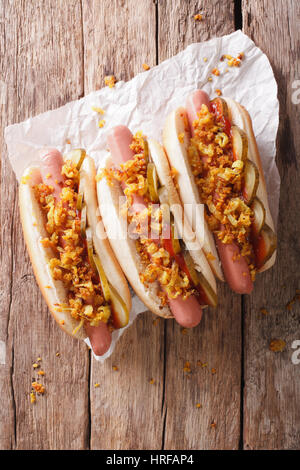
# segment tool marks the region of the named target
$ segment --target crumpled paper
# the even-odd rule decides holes
[[[202,43],[191,44],[185,50],[148,71],[139,74],[128,82],[118,82],[114,88],[105,87],[79,100],[71,102],[55,110],[46,112],[20,123],[9,126],[4,130],[9,159],[19,181],[25,168],[37,160],[37,150],[43,146],[55,147],[63,152],[69,149],[69,140],[72,148],[80,147],[85,148],[98,166],[106,155],[106,137],[109,130],[117,124],[128,125],[132,131],[142,130],[148,136],[161,141],[161,134],[166,117],[173,109],[184,104],[188,94],[198,88],[202,88],[212,97],[216,96],[215,90],[220,89],[223,95],[234,99],[246,107],[251,116],[265,174],[271,212],[276,225],[279,202],[280,178],[275,162],[276,140],[279,118],[279,105],[277,97],[277,86],[269,60],[248,36],[240,31]],[[236,57],[241,51],[245,54],[240,67],[228,67],[226,61],[220,61],[221,55],[226,54]],[[139,313],[148,310],[134,295],[130,321],[130,325]],[[113,341],[110,349],[105,355],[95,359],[103,361],[111,355],[118,340],[125,329],[113,332]],[[92,110],[92,106],[104,108],[106,114],[100,117]],[[216,67],[220,70],[220,76],[211,75],[211,70]],[[105,118],[105,126],[99,130],[98,120]],[[212,76],[212,81],[207,80]]]

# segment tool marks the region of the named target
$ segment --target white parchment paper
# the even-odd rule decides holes
[[[161,133],[167,114],[180,105],[184,105],[187,95],[198,88],[202,88],[212,97],[216,97],[215,90],[220,89],[224,97],[229,97],[239,102],[246,107],[251,116],[266,178],[270,208],[276,225],[279,201],[280,180],[275,161],[276,148],[275,144],[279,118],[279,106],[277,96],[277,86],[269,60],[249,37],[239,31],[202,43],[191,44],[182,52],[146,72],[141,73],[128,82],[118,82],[113,89],[106,87],[94,92],[79,100],[71,102],[55,110],[46,112],[20,123],[9,126],[4,130],[9,159],[19,181],[25,168],[37,160],[36,151],[43,146],[54,146],[63,152],[69,148],[67,141],[71,142],[72,148],[80,147],[86,149],[88,154],[94,158],[97,166],[106,155],[106,133],[114,126],[120,124],[128,125],[132,131],[142,130],[148,136],[161,140]],[[226,61],[220,62],[222,54],[229,54],[235,57],[242,51],[245,55],[240,67],[228,67]],[[139,313],[148,309],[134,296],[130,320],[130,325]],[[124,329],[113,333],[113,343],[106,355],[96,359],[103,361],[111,354]],[[91,110],[94,105],[106,110],[103,118],[106,122],[103,128],[98,127],[99,116]],[[215,66],[221,71],[220,76],[216,77],[210,73]],[[210,76],[213,80],[207,81]]]

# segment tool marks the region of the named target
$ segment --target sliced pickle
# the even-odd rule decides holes
[[[264,224],[258,237],[254,236],[253,241],[253,245],[255,256],[255,260],[256,268],[258,269],[262,268],[271,257],[276,249],[277,245],[277,238],[275,234],[271,228],[266,224]]]
[[[195,268],[194,262],[189,252],[187,251],[186,250],[183,254],[184,260],[187,267],[188,273],[189,271],[189,276],[195,286],[197,286],[199,282],[198,274]]]
[[[78,191],[78,193],[76,209],[79,211],[83,210],[82,209],[84,196],[83,183],[81,179],[79,182]]]
[[[214,307],[216,307],[218,302],[217,295],[211,286],[202,273],[198,272],[197,274],[199,283],[197,287],[198,290],[205,304]]]
[[[116,328],[121,328],[125,327],[128,323],[129,319],[129,311],[126,304],[114,287],[110,284],[109,283],[110,294],[110,298],[112,307],[112,312],[113,326]]]
[[[221,116],[227,118],[229,117],[228,106],[226,102],[223,98],[217,97],[219,98],[214,98],[212,101],[212,103],[216,105],[217,110],[217,114],[221,117]]]
[[[171,223],[171,238],[172,242],[173,250],[175,254],[179,254],[181,251],[181,247],[180,242],[178,236],[178,234],[174,220],[172,220]]]
[[[248,141],[247,134],[237,126],[233,125],[231,128],[232,136],[232,140],[233,150],[234,160],[241,160],[244,162],[246,161],[248,152]]]
[[[266,212],[264,207],[260,199],[256,197],[255,197],[251,206],[252,211],[253,210],[254,214],[254,218],[252,228],[253,226],[254,233],[255,235],[259,235],[263,226],[264,226],[265,222],[265,216]]]
[[[76,167],[79,171],[81,167],[83,162],[86,155],[86,151],[83,149],[74,149],[69,152],[68,153],[66,157],[67,159],[71,159],[74,164],[76,164]]]
[[[84,240],[86,238],[86,234],[87,216],[87,209],[86,204],[83,204],[81,211],[80,226],[81,236]]]
[[[97,254],[93,253],[93,260],[98,272],[102,289],[105,301],[108,302],[111,300],[110,289],[110,288],[105,272],[99,257]]]
[[[256,166],[251,160],[247,159],[245,164],[244,175],[244,182],[243,195],[245,202],[249,205],[251,204],[256,194],[257,189],[259,181],[259,174],[258,170]]]
[[[90,227],[87,227],[86,230],[86,234],[87,246],[88,256],[90,264],[94,270],[94,271],[98,271],[97,270],[96,266],[94,262],[93,241],[92,236],[92,231]]]
[[[148,142],[146,138],[143,138],[144,146],[144,158],[146,162],[147,164],[149,160],[149,149]]]
[[[162,239],[172,241],[171,236],[171,219],[170,208],[168,204],[164,203],[163,202],[160,206],[161,218],[161,222],[155,222],[156,227],[156,233],[160,234],[160,235]],[[151,225],[152,227],[152,222]]]
[[[154,163],[148,163],[147,168],[147,179],[150,197],[152,202],[156,203],[159,201],[158,188],[158,178],[156,170]]]
[[[169,200],[167,188],[164,186],[163,186],[158,189],[158,194],[159,200],[161,204],[169,204]]]

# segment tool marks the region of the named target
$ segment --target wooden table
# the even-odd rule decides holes
[[[1,128],[76,99],[103,86],[104,76],[113,73],[119,79],[128,80],[142,70],[142,63],[154,65],[184,49],[189,44],[243,29],[270,58],[279,87],[280,119],[277,160],[282,180],[279,225],[279,248],[276,266],[260,277],[250,298],[233,295],[225,285],[219,287],[221,301],[217,311],[207,311],[200,326],[186,334],[172,321],[154,322],[151,313],[142,315],[124,335],[111,358],[102,365],[93,360],[86,346],[61,332],[50,316],[35,282],[22,237],[17,202],[17,183],[7,158],[2,131],[0,137],[1,157],[1,296],[0,341],[6,345],[5,364],[0,364],[0,449],[295,449],[300,447],[300,366],[292,362],[293,342],[300,339],[300,310],[298,301],[286,308],[299,286],[299,211],[300,181],[297,165],[300,149],[300,116],[299,93],[293,86],[300,88],[299,43],[300,3],[296,0],[211,0],[206,2],[195,0],[0,0],[0,86]],[[30,404],[31,380],[37,377],[46,385],[46,394]],[[273,352],[268,348],[272,339],[283,339],[287,344],[282,352]],[[32,366],[39,356],[45,376],[40,378]],[[202,11],[203,21],[194,21],[194,15]],[[183,371],[186,360],[190,362],[191,373]]]

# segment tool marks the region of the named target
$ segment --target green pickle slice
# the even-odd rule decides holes
[[[112,316],[113,314],[113,320],[115,328],[122,328],[126,326],[128,324],[129,320],[129,311],[124,301],[113,286],[109,284],[110,293],[111,297],[111,302],[113,309]]]
[[[82,179],[81,181],[80,179],[78,189],[78,193],[76,209],[79,211],[83,210],[82,209],[84,197],[84,192]]]
[[[81,211],[80,228],[81,233],[81,237],[84,239],[86,238],[86,234],[87,218],[87,209],[86,204],[83,204]]]
[[[184,259],[192,281],[195,286],[197,286],[199,282],[198,274],[195,268],[194,262],[189,252],[187,251],[186,250],[183,254]]]
[[[181,247],[176,227],[174,220],[172,220],[171,223],[171,239],[174,253],[178,255],[181,251]]]
[[[110,287],[102,264],[98,255],[93,253],[93,257],[94,263],[98,272],[102,289],[104,297],[106,302],[109,302],[111,299],[110,291]]]
[[[149,148],[147,139],[143,138],[144,146],[144,158],[146,162],[147,164],[149,160]]]
[[[86,151],[83,149],[73,149],[67,154],[67,158],[72,160],[73,163],[77,165],[76,166],[77,170],[80,170],[83,162],[86,155]]]
[[[159,202],[158,187],[158,178],[156,170],[154,163],[148,163],[147,168],[147,178],[148,186],[150,197],[152,202],[155,203]]]
[[[91,266],[95,271],[97,270],[96,266],[94,262],[93,251],[93,245],[92,232],[90,227],[87,227],[86,230],[86,234],[87,248],[89,261],[91,265]]]

